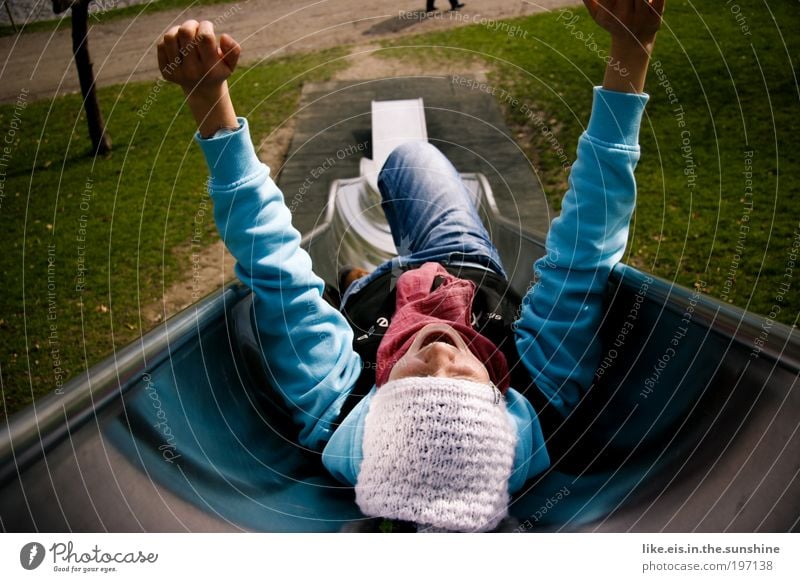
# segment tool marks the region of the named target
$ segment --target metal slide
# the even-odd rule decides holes
[[[0,525],[4,531],[335,531],[352,529],[362,521],[352,491],[327,476],[318,455],[294,444],[294,429],[278,396],[271,391],[252,324],[249,292],[237,283],[207,297],[67,384],[63,395],[48,395],[0,428]],[[511,510],[520,531],[797,531],[800,512],[800,388],[800,333],[621,264],[612,274],[603,329],[606,352],[596,375],[597,385],[550,444],[560,455],[554,467],[515,498]],[[472,175],[482,201],[482,211],[517,291],[526,291],[533,261],[542,254],[543,244],[498,215],[484,181]],[[327,222],[303,239],[320,275],[333,282],[337,271],[329,250],[347,247],[336,227],[331,204]],[[358,184],[335,184],[331,198],[350,188],[360,196]]]

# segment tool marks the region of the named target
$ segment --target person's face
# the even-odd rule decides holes
[[[445,377],[468,380],[475,382],[489,384],[490,376],[485,366],[472,354],[460,334],[448,324],[434,323],[426,326],[418,332],[411,346],[401,359],[397,361],[389,375],[389,381],[410,377]]]

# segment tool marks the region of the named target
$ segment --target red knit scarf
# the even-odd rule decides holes
[[[509,374],[505,356],[491,341],[474,330],[471,324],[472,304],[475,292],[475,284],[471,281],[461,279],[449,274],[439,263],[426,263],[419,268],[407,271],[397,280],[396,310],[391,323],[379,346],[377,356],[376,386],[380,387],[387,382],[393,367],[405,354],[422,328],[432,323],[447,323],[461,335],[475,357],[484,364],[493,383],[504,395],[509,385]],[[440,284],[432,291],[435,282]]]

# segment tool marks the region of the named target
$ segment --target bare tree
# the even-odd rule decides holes
[[[93,147],[94,154],[105,154],[111,150],[111,138],[106,132],[96,93],[96,87],[91,59],[88,48],[88,7],[91,0],[52,0],[53,10],[58,15],[71,7],[72,39],[73,51],[86,113],[89,132]]]

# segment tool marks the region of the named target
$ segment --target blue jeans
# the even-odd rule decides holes
[[[499,256],[456,169],[440,150],[426,142],[413,142],[399,145],[387,159],[379,175],[378,183],[382,199],[382,206],[390,227],[398,256],[380,265],[373,273],[358,280],[349,287],[342,299],[342,305],[346,304],[348,298],[376,278],[396,269],[399,274],[402,267],[415,266],[428,262],[457,265],[478,265],[489,269],[506,278]]]

